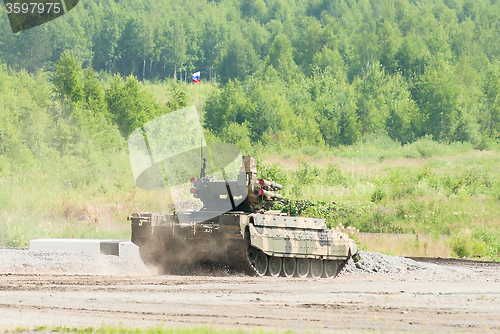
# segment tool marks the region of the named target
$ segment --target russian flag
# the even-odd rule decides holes
[[[200,71],[196,72],[192,75],[192,82],[200,82]]]

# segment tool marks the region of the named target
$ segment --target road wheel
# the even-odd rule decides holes
[[[285,257],[283,261],[283,273],[285,277],[293,277],[295,273],[297,265],[296,263],[296,259],[295,258]]]
[[[279,257],[270,256],[268,260],[269,260],[269,274],[274,277],[276,277],[280,275],[282,266],[282,259]]]
[[[310,262],[310,273],[311,277],[316,278],[321,278],[323,270],[323,264],[322,260],[316,259],[311,259]]]
[[[249,246],[247,250],[247,256],[248,260],[250,263],[254,263],[256,257],[259,250],[251,246]]]
[[[337,275],[338,265],[337,261],[335,260],[325,260],[324,263],[324,273],[326,278],[332,278],[336,276]]]
[[[257,273],[259,276],[263,276],[266,274],[268,267],[268,259],[266,254],[260,250],[257,249],[253,247],[249,247],[247,254],[248,255],[248,259],[250,263],[255,269]]]
[[[297,259],[297,267],[296,272],[298,277],[303,278],[307,277],[309,273],[309,259],[305,258],[301,258]]]

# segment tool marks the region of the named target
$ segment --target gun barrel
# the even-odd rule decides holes
[[[283,186],[281,184],[274,182],[262,179],[261,179],[258,181],[261,186],[266,186],[271,188],[275,190],[282,190]]]

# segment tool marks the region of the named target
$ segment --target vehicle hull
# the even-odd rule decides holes
[[[324,219],[286,216],[278,212],[270,211],[263,213],[248,213],[239,211],[216,215],[209,211],[187,211],[176,214],[138,213],[128,217],[132,224],[132,242],[139,246],[141,257],[147,265],[155,266],[162,273],[170,273],[181,274],[189,272],[201,263],[208,262],[215,263],[231,269],[251,275],[291,276],[290,271],[295,265],[290,261],[296,261],[300,270],[296,270],[292,274],[300,276],[327,277],[336,276],[351,256],[356,260],[359,257],[355,242],[346,234],[337,230],[327,228]]]

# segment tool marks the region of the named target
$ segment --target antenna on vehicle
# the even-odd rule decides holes
[[[203,138],[201,135],[200,140],[200,151],[201,165],[200,178],[205,178],[206,176],[206,158],[203,158]]]

